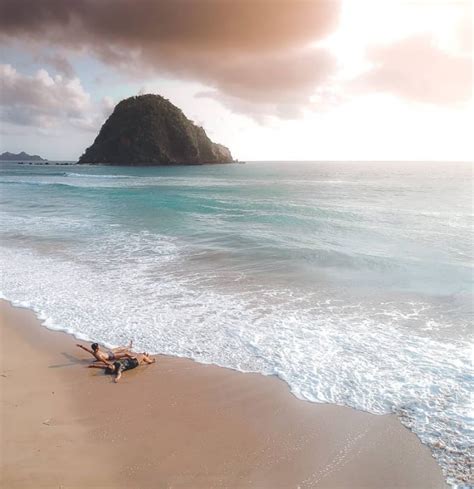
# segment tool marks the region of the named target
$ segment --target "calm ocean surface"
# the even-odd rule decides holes
[[[472,165],[456,163],[277,163],[220,166],[143,168],[2,164],[0,168],[0,250],[2,273],[0,288],[3,297],[36,310],[49,328],[66,330],[81,338],[118,346],[133,338],[137,349],[191,358],[236,369],[279,375],[298,397],[312,401],[342,404],[378,414],[394,413],[430,447],[450,482],[462,485],[470,476],[468,464],[473,441],[472,295],[473,261]]]

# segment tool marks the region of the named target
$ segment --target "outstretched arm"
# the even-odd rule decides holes
[[[109,365],[107,364],[98,364],[94,363],[89,365],[88,364],[87,368],[100,368],[104,369],[108,368]]]
[[[118,383],[122,375],[121,370],[119,370],[116,375],[114,381],[116,383]]]
[[[93,355],[94,355],[94,352],[90,349],[82,345],[78,344],[76,344],[76,346],[84,350]]]

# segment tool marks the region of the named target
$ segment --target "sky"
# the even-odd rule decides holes
[[[76,160],[91,143],[119,100],[143,93],[158,93],[182,109],[191,120],[203,127],[212,140],[230,147],[234,157],[243,160],[436,160],[440,161],[473,160],[472,39],[472,1],[466,0],[47,0],[0,0],[0,151],[35,153],[52,160]]]

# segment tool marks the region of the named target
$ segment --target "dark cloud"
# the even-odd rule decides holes
[[[233,51],[238,53],[282,49],[299,46],[328,33],[334,26],[338,11],[338,2],[333,0],[118,0],[1,0],[0,5],[1,20],[0,27],[5,35],[32,37],[36,39],[38,35],[51,39],[72,37],[71,42],[78,42],[77,35],[83,33],[108,41],[113,44],[126,42],[128,46],[143,47],[159,44],[164,47],[168,44],[190,48],[199,51]]]
[[[418,102],[439,105],[453,105],[467,101],[472,96],[472,57],[467,55],[461,55],[448,52],[439,47],[432,36],[426,35],[420,35],[404,39],[394,44],[373,48],[369,53],[369,59],[374,67],[354,81],[353,85],[358,90],[366,92],[389,92],[413,101]]]
[[[313,90],[332,73],[336,65],[327,52],[311,49],[311,44],[323,38],[335,29],[339,11],[339,0],[86,0],[0,0],[0,36],[4,41],[15,40],[46,43],[71,49],[86,49],[104,62],[118,68],[143,76],[145,71],[198,81],[212,87],[214,95],[222,101],[233,100],[243,108],[251,104],[254,112],[285,116],[297,115],[307,103]]]

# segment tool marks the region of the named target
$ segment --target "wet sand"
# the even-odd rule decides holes
[[[125,372],[119,384],[99,370],[86,368],[92,357],[74,345],[78,342],[71,336],[43,328],[31,311],[11,307],[6,301],[0,301],[1,345],[0,384],[1,392],[0,486],[13,489],[20,488],[219,488],[431,488],[446,487],[440,469],[426,447],[392,415],[377,416],[344,407],[299,401],[290,393],[286,384],[276,378],[242,373],[172,357],[158,356],[156,364]]]

